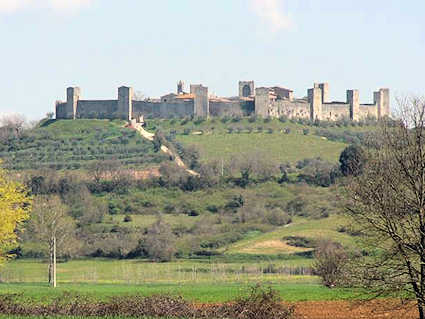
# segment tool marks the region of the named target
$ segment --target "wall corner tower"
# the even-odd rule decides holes
[[[130,121],[132,118],[132,108],[133,92],[133,88],[124,86],[118,88],[118,110],[117,108],[118,117],[122,119]]]
[[[81,92],[79,87],[71,87],[67,88],[67,97],[66,114],[66,118],[71,119],[75,119],[77,118],[77,114],[78,102],[80,98],[80,92]]]

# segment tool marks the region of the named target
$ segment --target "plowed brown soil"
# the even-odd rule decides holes
[[[325,301],[299,302],[295,304],[297,318],[302,319],[357,319],[361,318],[376,319],[386,318],[397,319],[409,319],[418,318],[417,311],[413,303],[410,303],[402,305],[399,302],[391,300],[375,300],[373,301],[354,302],[344,301]]]

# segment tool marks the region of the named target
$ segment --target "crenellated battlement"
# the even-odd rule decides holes
[[[307,98],[296,99],[292,99],[281,96],[272,88],[257,88],[255,98],[255,108],[256,114],[264,117],[269,116],[273,117],[286,116],[290,118],[308,118],[312,120],[326,120],[333,121],[345,118],[356,121],[369,117],[379,118],[387,116],[390,116],[390,104],[389,89],[379,89],[379,91],[373,93],[373,104],[360,104],[359,97],[359,91],[354,89],[346,91],[346,101],[342,102],[336,101],[329,102],[329,87],[328,83],[314,83],[313,88],[307,89]]]
[[[367,117],[381,118],[390,115],[390,97],[389,89],[380,89],[373,93],[373,103],[367,104],[360,104],[358,90],[351,89],[346,91],[346,101],[342,102],[334,101],[329,101],[329,83],[314,83],[313,87],[307,90],[307,97],[295,98],[292,90],[281,86],[255,88],[255,81],[239,81],[238,96],[230,97],[220,97],[209,95],[208,88],[202,85],[190,85],[190,93],[184,92],[184,83],[180,80],[177,85],[177,92],[167,94],[157,99],[135,100],[132,87],[123,86],[118,89],[118,96],[116,100],[82,100],[80,87],[69,87],[66,92],[67,102],[56,101],[56,119],[96,118],[119,119],[131,120],[143,116],[163,118],[193,116],[197,117],[222,116],[246,116],[254,113],[262,117],[275,117],[286,116],[290,118],[308,118],[312,120],[328,120],[333,121],[345,118],[357,121]]]

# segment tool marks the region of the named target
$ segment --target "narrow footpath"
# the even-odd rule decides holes
[[[167,146],[163,145],[161,145],[161,151],[170,156],[173,158],[177,166],[178,166],[185,169],[187,173],[193,176],[199,176],[199,173],[187,168],[187,167],[178,154],[173,153]],[[149,132],[144,129],[141,123],[136,123],[131,126],[131,127],[138,131],[142,137],[152,142],[153,142],[155,134]]]

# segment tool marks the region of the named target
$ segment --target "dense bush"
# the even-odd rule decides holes
[[[251,123],[255,123],[257,120],[257,116],[254,114],[253,114],[248,118],[248,122]]]
[[[342,152],[339,159],[340,165],[340,170],[344,176],[357,176],[361,174],[364,166],[366,162],[366,157],[365,153],[361,147],[355,145],[351,145],[346,148]]]
[[[302,171],[297,176],[298,181],[302,181],[311,184],[324,187],[327,187],[335,183],[336,178],[340,175],[338,167],[330,163],[319,158],[312,159],[305,159],[301,161],[297,162],[296,167]]]
[[[287,236],[289,237],[284,237],[282,238],[288,245],[296,247],[309,248],[315,248],[316,246],[316,241],[314,240],[303,237],[295,236]]]
[[[363,144],[367,142],[367,141],[373,133],[369,132],[361,132],[349,131],[347,130],[342,132],[340,131],[331,130],[325,129],[318,129],[315,131],[315,135],[327,138],[328,140],[335,141],[340,141],[349,144]]]
[[[249,319],[289,319],[293,317],[294,309],[283,304],[278,292],[270,288],[263,288],[259,285],[251,288],[249,294],[234,301],[222,304],[206,305],[202,307],[192,304],[180,297],[172,297],[167,295],[139,296],[114,297],[106,301],[98,301],[74,294],[65,293],[51,302],[41,304],[29,299],[24,303],[16,301],[16,295],[0,295],[0,314],[6,315],[35,316],[97,316],[108,317],[125,316],[137,318],[144,317],[191,318],[206,318],[224,319],[228,318]]]

